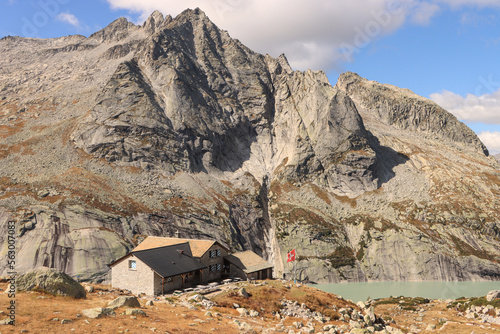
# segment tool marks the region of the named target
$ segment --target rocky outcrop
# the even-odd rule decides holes
[[[16,280],[18,290],[27,291],[35,290],[55,295],[67,296],[79,299],[80,298],[86,298],[86,292],[82,285],[81,285],[65,273],[56,271],[52,269],[47,268],[31,271],[18,277]]]
[[[500,290],[493,290],[489,292],[486,297],[486,300],[490,302],[491,301],[498,299],[500,299]]]
[[[345,92],[356,102],[356,106],[368,115],[364,117],[372,117],[385,124],[401,129],[422,132],[430,136],[437,136],[450,142],[463,144],[487,155],[487,149],[474,132],[464,124],[460,122],[451,114],[432,101],[419,96],[407,89],[403,89],[390,85],[385,85],[364,79],[352,72],[347,72],[340,76],[337,87]]]
[[[334,87],[322,71],[293,71],[283,54],[276,58],[255,53],[214,25],[201,10],[187,10],[174,18],[155,12],[139,27],[121,18],[89,37],[75,36],[41,40],[11,37],[0,40],[0,158],[0,253],[7,254],[7,234],[14,225],[16,236],[16,271],[23,272],[42,266],[56,268],[85,281],[107,281],[108,264],[127,253],[147,235],[214,238],[232,250],[250,249],[274,263],[276,276],[292,275],[285,258],[288,250],[296,248],[298,278],[319,282],[382,280],[472,280],[500,278],[500,210],[500,167],[474,133],[445,110],[408,90],[369,81],[353,73],[342,74]],[[7,256],[2,256],[0,266],[5,269]]]
[[[132,307],[130,308],[138,307],[140,308],[141,306],[137,298],[138,297],[130,296],[121,296],[113,300],[108,303],[108,307],[112,308],[113,309],[121,307]]]
[[[114,316],[116,315],[113,309],[111,308],[102,308],[98,308],[86,309],[82,310],[83,317],[84,316],[93,319],[97,319],[109,316]]]

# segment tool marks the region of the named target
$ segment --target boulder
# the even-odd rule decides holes
[[[249,298],[250,295],[248,293],[245,288],[241,288],[238,292],[239,296],[246,298]]]
[[[300,322],[293,322],[293,326],[294,326],[298,329],[302,328],[303,327],[305,326]]]
[[[32,291],[30,290],[40,291],[56,295],[68,296],[75,298],[86,298],[86,292],[83,286],[76,281],[66,273],[47,268],[34,270],[20,276],[16,279],[17,289],[21,291]]]
[[[364,320],[365,322],[368,326],[372,326],[373,324],[373,322],[370,316],[368,314],[364,316]]]
[[[241,316],[245,316],[249,314],[248,310],[244,308],[238,308],[236,309]]]
[[[90,285],[85,285],[84,287],[87,292],[92,293],[94,292],[94,287]]]
[[[353,329],[348,333],[353,334],[371,334],[373,333],[369,330],[367,329],[355,328]]]
[[[372,323],[375,323],[376,319],[376,316],[374,311],[374,307],[372,306],[365,310],[365,315],[370,319]]]
[[[249,313],[250,317],[258,317],[260,315],[259,312],[258,312],[254,310],[250,310]]]
[[[9,318],[5,318],[7,319],[0,320],[0,325],[10,325],[12,324],[12,320]]]
[[[115,314],[114,310],[110,308],[95,308],[91,309],[86,309],[82,311],[83,315],[89,318],[94,319],[100,318],[108,316],[114,316]]]
[[[17,287],[14,285],[9,283],[6,289],[3,293],[6,294],[15,293],[17,291]]]
[[[187,299],[190,301],[200,302],[206,299],[207,298],[202,295],[198,294],[195,295],[190,297]]]
[[[137,298],[138,297],[130,296],[121,296],[108,303],[108,307],[112,308],[127,307],[133,307],[131,308],[137,307],[141,307],[141,306]]]
[[[146,316],[146,314],[143,310],[131,308],[127,309],[126,308],[125,313],[126,315],[130,315],[137,316],[137,315]]]
[[[360,307],[362,309],[366,309],[367,307],[365,303],[361,301],[359,301],[356,305]]]
[[[500,290],[493,290],[489,292],[486,297],[487,301],[489,301],[489,302],[500,298]]]
[[[243,322],[238,324],[238,327],[241,332],[255,332],[251,325],[245,322]]]

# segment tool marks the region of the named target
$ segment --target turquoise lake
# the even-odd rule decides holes
[[[447,282],[425,281],[423,282],[373,282],[351,283],[325,284],[316,284],[312,286],[321,290],[339,295],[355,302],[362,301],[366,301],[369,297],[373,299],[382,298],[386,298],[392,296],[423,297],[431,299],[455,299],[461,297],[476,297],[485,296],[490,290],[500,290],[500,281],[476,282]]]

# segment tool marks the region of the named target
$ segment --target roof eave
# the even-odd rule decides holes
[[[270,265],[270,266],[254,269],[253,268],[249,269],[241,269],[247,274],[248,274],[260,271],[274,268],[274,266]]]
[[[188,271],[180,273],[178,273],[174,275],[163,276],[155,271],[160,277],[165,278],[173,277],[181,275],[191,273],[189,272],[194,272],[198,270],[201,270],[209,268],[205,266],[205,267],[200,268],[193,270]],[[155,270],[153,269],[152,269],[153,271]]]
[[[120,262],[126,258],[132,255],[134,253],[132,252],[129,253],[116,260],[111,263],[110,263],[106,265],[110,268],[119,262]]]

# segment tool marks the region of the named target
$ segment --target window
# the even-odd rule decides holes
[[[136,261],[134,260],[129,260],[128,268],[131,270],[136,270]]]
[[[209,270],[210,272],[214,272],[221,271],[222,267],[222,265],[220,264],[214,264],[209,266]]]
[[[211,258],[220,257],[221,255],[221,249],[217,249],[215,250],[211,250],[209,254],[210,259]]]
[[[168,277],[167,280],[168,284],[169,283],[173,281],[172,277]]]

